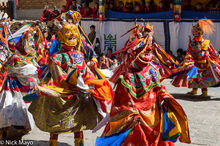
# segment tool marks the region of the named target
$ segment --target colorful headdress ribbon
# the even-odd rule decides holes
[[[61,22],[66,22],[73,23],[77,25],[78,25],[82,17],[80,13],[76,11],[72,11],[70,10],[65,13],[63,13],[55,19],[54,18],[54,23],[57,27],[58,26],[59,29],[62,28]]]

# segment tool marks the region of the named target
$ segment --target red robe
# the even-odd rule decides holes
[[[175,145],[169,140],[173,138],[176,140],[179,136],[181,142],[190,143],[186,116],[181,106],[177,102],[166,90],[164,86],[160,84],[159,77],[160,79],[157,69],[149,65],[144,68],[140,71],[129,72],[127,75],[121,74],[116,82],[117,86],[111,109],[110,115],[110,119],[104,131],[102,136],[110,136],[132,129],[123,141],[121,145],[126,146],[144,145],[155,146],[170,146]],[[171,120],[176,124],[171,131],[174,131],[168,134],[170,138],[166,139],[164,134],[163,127],[164,119],[162,116],[164,113],[163,105],[165,102],[169,112],[169,113],[173,113],[173,117],[177,117]]]
[[[42,21],[49,21],[53,19],[54,15],[54,14],[51,10],[47,9],[46,8],[43,12],[43,13],[39,20]]]
[[[189,47],[188,47],[184,62],[179,67],[172,70],[172,72],[176,74],[180,72],[180,73],[182,73],[175,77],[172,83],[174,86],[178,87],[183,86],[181,87],[198,88],[206,88],[211,87],[217,85],[220,81],[220,57],[218,53],[211,44],[209,40],[205,40],[201,37],[199,38],[195,38],[189,42]],[[187,79],[187,73],[192,69],[190,68],[194,67],[198,68],[198,72],[194,78]]]
[[[67,11],[72,3],[72,0],[67,0],[66,7]]]

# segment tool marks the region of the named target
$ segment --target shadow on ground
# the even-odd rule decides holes
[[[212,98],[212,96],[207,96],[205,97],[197,95],[182,94],[173,93],[172,95],[173,95],[175,99],[185,100],[189,101],[198,102],[211,100],[216,101],[220,101],[220,98]]]

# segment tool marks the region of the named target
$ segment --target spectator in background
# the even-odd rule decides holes
[[[140,5],[140,3],[136,2],[135,3],[133,11],[135,13],[141,13],[142,11]]]
[[[66,0],[66,3],[65,10],[69,10],[72,3],[72,0]],[[63,6],[62,5],[62,7],[63,7]]]
[[[77,1],[73,0],[69,8],[69,10],[77,11],[77,7],[76,2]]]
[[[186,10],[193,10],[194,9],[192,5],[191,4],[191,0],[186,0],[185,5],[183,5],[183,9]]]
[[[83,15],[85,10],[86,4],[84,1],[81,5],[80,11],[81,15]]]
[[[71,5],[74,11],[76,11],[80,12],[80,8],[81,8],[80,4],[78,4],[76,0],[72,0],[72,4]]]
[[[118,62],[116,58],[114,58],[112,64],[110,68],[110,70],[113,70],[118,67]]]
[[[81,3],[86,2],[86,4],[89,8],[89,3],[93,2],[93,0],[81,0]]]
[[[61,13],[63,13],[67,12],[66,7],[67,6],[63,5],[62,4]]]
[[[117,58],[113,55],[112,56],[113,51],[112,48],[108,48],[106,56],[107,60],[108,58],[109,67],[111,67],[114,63],[114,61],[113,60]]]
[[[76,8],[72,5],[70,5],[69,10],[76,11]]]
[[[140,4],[141,13],[145,12],[144,11],[145,3],[144,1],[140,1],[139,5]]]
[[[157,8],[154,2],[154,0],[151,0],[150,3],[150,11],[152,12],[156,12]]]
[[[107,52],[106,57],[112,60],[116,58],[115,56],[112,56],[113,51],[112,48],[108,48]],[[110,62],[112,62],[111,60]]]
[[[114,3],[115,2],[111,1],[110,0],[108,9],[112,11],[114,11],[115,10]]]
[[[125,8],[123,12],[130,12],[130,7],[129,9],[130,5],[127,1],[125,4]]]
[[[125,6],[124,5],[123,1],[121,1],[120,0],[119,5],[117,9],[117,11],[120,11],[125,12],[126,10]]]
[[[187,51],[183,51],[183,58],[184,60],[187,52]]]
[[[151,12],[150,3],[149,2],[145,2],[145,6],[143,10],[145,14],[146,13],[150,13]]]
[[[58,17],[60,14],[60,13],[56,6],[53,7],[54,18]]]
[[[90,34],[89,32],[88,37],[91,43],[93,44],[95,40],[96,36],[95,26],[93,25],[91,25],[90,28]]]
[[[169,4],[169,10],[173,10],[174,8],[174,6],[172,2]]]
[[[98,18],[99,16],[99,3],[96,3],[93,9],[92,10],[92,14],[89,16],[93,18]]]
[[[202,6],[202,2],[201,4],[200,2],[196,4],[195,11],[201,12],[205,12],[207,10]]]
[[[46,4],[42,15],[39,20],[42,21],[49,21],[53,19],[54,15],[52,11],[50,9],[49,11],[49,6],[47,5]]]
[[[164,2],[160,2],[158,7],[157,8],[157,12],[167,11],[165,10],[167,10],[164,4],[162,3]]]
[[[166,52],[174,58],[175,58],[175,57],[172,51],[170,50],[166,50]]]
[[[129,2],[131,3],[128,3],[128,12],[132,12],[134,8],[133,3]]]
[[[99,64],[99,68],[102,69],[109,69],[109,64],[108,60],[104,54],[103,53],[100,55]]]
[[[183,62],[184,60],[183,49],[181,48],[180,47],[177,51],[177,57],[176,58],[179,63]]]
[[[93,25],[91,25],[90,28],[90,34],[89,32],[88,37],[90,41],[91,42],[95,52],[99,57],[101,54],[100,40],[95,30],[95,26]]]
[[[84,17],[89,17],[91,15],[92,11],[92,9],[88,7],[88,5],[84,2],[83,4],[82,2],[82,7],[80,8],[80,12],[83,18]]]
[[[109,10],[110,4],[111,3],[107,1],[106,4],[105,9],[108,10]]]

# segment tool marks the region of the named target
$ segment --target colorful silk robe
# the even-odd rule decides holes
[[[29,110],[33,115],[37,127],[43,131],[54,133],[69,132],[80,131],[89,129],[93,129],[96,125],[106,114],[106,110],[105,103],[111,101],[113,94],[112,89],[110,85],[107,80],[103,79],[99,80],[95,77],[86,65],[84,58],[81,52],[75,50],[69,51],[64,49],[54,54],[50,57],[48,67],[43,74],[43,77],[40,84],[36,88],[36,93],[33,93],[24,97],[27,102],[33,100],[30,106]],[[34,99],[32,98],[37,97]]]
[[[28,108],[29,104],[27,104],[24,102],[22,97],[26,94],[31,92],[31,91],[34,87],[37,77],[37,68],[25,59],[25,58],[18,54],[13,54],[2,67],[1,70],[3,72],[7,71],[5,79],[3,83],[3,84],[0,95],[0,128],[8,127],[13,126],[23,126],[30,130],[33,127],[34,123],[32,115],[28,112]]]
[[[176,67],[177,65],[178,67],[178,63],[172,58],[172,56],[165,52],[161,46],[155,42],[154,42],[152,46],[153,52],[154,57],[152,63],[159,71],[161,76],[161,81],[171,76],[172,74],[172,68]]]
[[[209,87],[214,86],[219,83],[220,79],[220,59],[219,55],[216,51],[211,44],[209,40],[199,39],[199,40],[195,38],[191,41],[190,42],[187,52],[188,51],[184,61],[179,68],[174,69],[173,72],[179,74],[179,75],[175,77],[173,81],[173,85],[178,87],[182,86],[192,88],[205,88]]]
[[[121,74],[116,82],[117,86],[114,98],[111,109],[109,122],[108,122],[102,135],[102,137],[98,137],[96,143],[97,146],[106,145],[120,145],[145,146],[143,145],[156,146],[173,145],[173,143],[179,138],[181,142],[190,143],[187,121],[187,118],[181,106],[177,102],[171,95],[167,93],[165,87],[160,84],[160,77],[159,73],[157,69],[150,64],[139,71],[134,71],[127,74]]]
[[[152,46],[151,46],[153,58],[152,65],[156,67],[159,70],[160,74],[160,81],[161,81],[171,76],[172,74],[172,68],[173,68],[179,65],[178,64],[172,57],[172,56],[165,52],[161,46],[155,42],[153,42]],[[140,41],[136,38],[131,42],[129,44],[127,40],[127,44],[121,49],[113,53],[113,55],[125,52],[127,50],[132,49],[130,48],[135,48],[135,52],[137,53],[131,53],[128,57],[129,62],[133,62],[131,61],[135,58],[134,55],[140,53],[141,50],[143,50],[145,45],[143,40],[141,41]],[[114,81],[116,77],[117,79],[118,74],[122,69],[122,71],[127,70],[122,67],[121,67],[117,69],[119,70],[114,71],[114,75],[112,76],[110,80]],[[123,59],[125,58],[127,57],[123,57]]]

